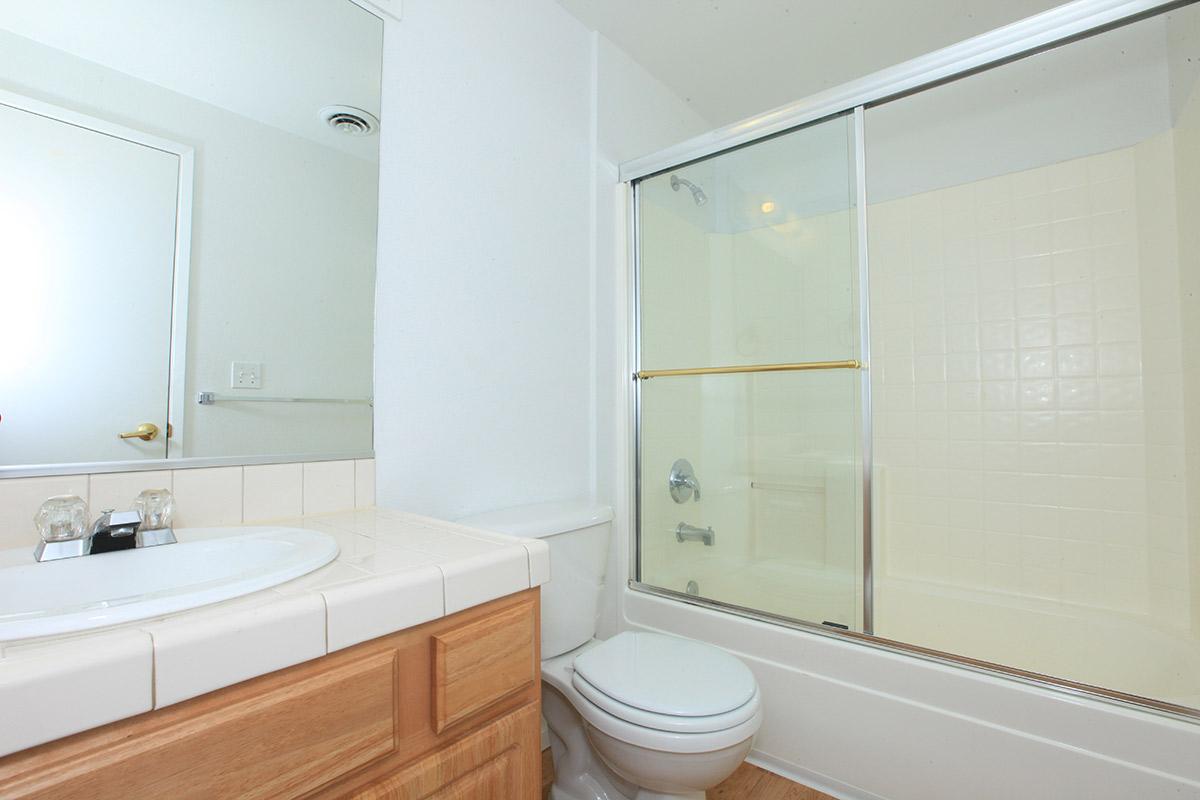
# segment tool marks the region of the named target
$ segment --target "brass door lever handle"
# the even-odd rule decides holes
[[[139,439],[143,441],[150,441],[156,438],[159,434],[159,430],[158,426],[152,423],[143,423],[137,427],[135,431],[121,433],[117,434],[120,439]]]

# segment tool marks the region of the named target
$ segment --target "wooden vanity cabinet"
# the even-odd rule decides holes
[[[171,706],[0,758],[0,798],[119,800],[171,798],[282,798],[380,800],[531,800],[540,797],[540,678],[538,589],[533,589]]]

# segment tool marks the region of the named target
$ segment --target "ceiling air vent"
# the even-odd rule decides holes
[[[321,109],[320,116],[329,126],[340,133],[351,136],[369,136],[378,131],[380,123],[377,117],[362,109],[341,105],[330,105]]]

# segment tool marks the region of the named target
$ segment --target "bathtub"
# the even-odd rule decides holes
[[[1187,631],[1155,626],[1151,618],[1068,603],[883,576],[874,582],[874,633],[881,638],[1115,691],[1192,707],[1200,707],[1200,644]],[[715,559],[682,561],[656,586],[685,593],[690,581],[701,598],[781,617],[860,630],[862,600],[859,575],[810,563],[781,559]]]

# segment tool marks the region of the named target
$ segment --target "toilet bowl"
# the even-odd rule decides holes
[[[625,631],[603,641],[595,638],[610,533],[611,509],[584,501],[504,509],[458,520],[463,524],[490,531],[546,539],[550,549],[552,579],[541,587],[543,714],[549,729],[556,774],[550,797],[560,800],[703,800],[705,790],[727,778],[747,756],[762,721],[761,699],[753,674],[741,661],[715,646],[679,637],[644,631]]]
[[[703,798],[705,791],[728,777],[745,758],[763,718],[759,692],[748,669],[731,656],[709,645],[655,633],[624,632],[606,641],[591,641],[578,649],[542,662],[543,710],[554,737],[556,778],[553,796],[562,800]],[[712,678],[724,673],[730,680],[716,684]],[[596,675],[599,687],[588,678]],[[623,661],[626,668],[612,668]]]

